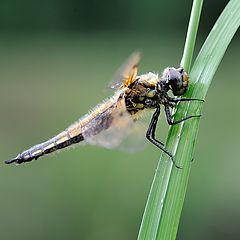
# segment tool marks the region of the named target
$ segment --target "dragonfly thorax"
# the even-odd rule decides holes
[[[162,93],[158,92],[157,87],[159,80],[158,74],[155,74],[150,72],[139,76],[137,76],[136,80],[130,85],[129,85],[127,90],[125,92],[125,101],[126,107],[129,113],[133,115],[139,111],[147,108],[148,109],[156,108],[156,107],[160,102],[160,100]]]

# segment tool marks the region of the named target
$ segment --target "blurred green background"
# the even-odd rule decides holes
[[[143,59],[140,66],[140,74],[149,71],[161,71],[167,66],[178,66],[182,53],[192,1],[144,1],[128,0],[102,1],[50,0],[34,1],[0,0],[0,121],[0,147],[2,163],[0,169],[0,238],[9,240],[18,239],[46,239],[117,240],[136,239],[147,197],[160,153],[155,147],[147,143],[144,152],[132,154],[90,146],[80,147],[61,152],[31,163],[18,166],[6,166],[2,161],[11,158],[32,145],[39,143],[54,135],[75,121],[113,92],[104,90],[115,71],[134,50],[138,49],[143,52]],[[239,74],[239,32],[232,42],[214,78],[205,103],[189,184],[177,239],[240,239],[239,227],[240,217],[239,130],[238,122],[240,117],[238,99],[240,83]],[[196,50],[198,51],[218,16],[228,1],[205,1]],[[164,141],[168,128],[164,116],[158,129],[158,136]]]

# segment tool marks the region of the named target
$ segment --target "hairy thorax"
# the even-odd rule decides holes
[[[158,75],[150,72],[149,73],[138,76],[136,80],[130,85],[128,87],[125,91],[125,102],[127,111],[132,115],[133,115],[144,109],[150,109],[155,108],[157,102],[159,102],[159,94],[156,90],[156,86],[158,81]]]

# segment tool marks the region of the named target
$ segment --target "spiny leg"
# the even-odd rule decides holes
[[[177,103],[179,102],[183,102],[186,101],[184,102],[189,101],[199,101],[204,102],[206,101],[202,99],[192,98],[173,98],[168,96],[166,97],[168,101]]]
[[[146,138],[152,143],[160,149],[170,157],[175,167],[180,169],[183,167],[178,166],[174,160],[173,155],[168,151],[164,148],[164,144],[159,141],[155,138],[155,132],[158,120],[158,118],[160,114],[160,106],[157,106],[156,110],[153,115],[148,129],[146,134]]]
[[[154,139],[157,143],[158,144],[160,144],[163,148],[164,146],[165,145],[161,142],[155,139],[155,133],[156,128],[158,120],[158,118],[160,114],[160,107],[158,106],[152,117],[149,127],[146,134],[147,139],[149,139],[151,141],[149,138],[150,138]]]
[[[196,115],[188,116],[182,119],[175,121],[173,120],[170,112],[169,106],[165,105],[164,104],[165,108],[165,111],[167,119],[168,124],[170,125],[174,125],[182,122],[189,119],[196,117],[201,117],[201,115]]]

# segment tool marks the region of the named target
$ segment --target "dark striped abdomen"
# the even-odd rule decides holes
[[[14,162],[18,164],[20,164],[24,162],[28,162],[33,160],[33,159],[37,160],[38,158],[42,156],[67,147],[73,144],[78,143],[84,140],[84,138],[80,130],[78,130],[77,125],[76,123],[75,126],[73,126],[66,130],[49,140],[40,144],[34,146],[18,155],[15,159],[5,161],[5,163],[9,164]]]

